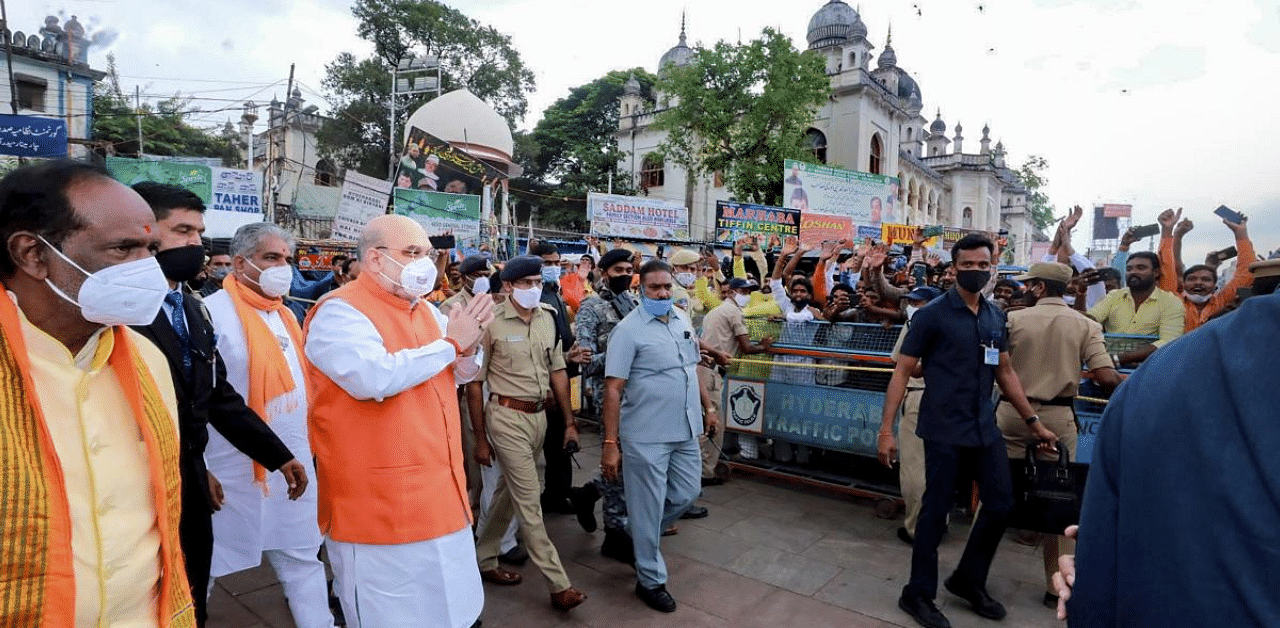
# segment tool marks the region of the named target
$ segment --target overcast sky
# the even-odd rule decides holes
[[[891,22],[898,63],[921,84],[927,118],[940,109],[952,135],[955,123],[963,123],[966,151],[975,153],[983,124],[990,124],[993,140],[1002,138],[1015,164],[1036,153],[1049,159],[1050,198],[1059,209],[1098,202],[1133,203],[1135,224],[1150,223],[1163,207],[1183,206],[1198,227],[1188,238],[1187,261],[1230,243],[1230,234],[1210,212],[1222,203],[1252,215],[1251,232],[1261,253],[1280,246],[1280,115],[1273,110],[1280,93],[1280,2],[1269,0],[862,0],[860,11],[878,55]],[[90,53],[93,67],[105,67],[105,52],[116,53],[124,88],[162,97],[176,91],[209,99],[196,101],[203,110],[232,109],[198,116],[208,125],[238,118],[240,102],[250,97],[263,104],[277,94],[283,100],[290,62],[307,101],[326,108],[320,93],[323,66],[343,50],[366,56],[371,48],[357,38],[347,0],[166,0],[38,0],[7,4],[13,28],[34,33],[46,14],[74,15],[106,44]],[[754,38],[765,25],[777,28],[803,48],[809,19],[827,0],[646,0],[457,0],[449,4],[509,35],[538,80],[523,128],[533,128],[544,109],[571,89],[614,69],[642,66],[653,72],[662,53],[676,43],[682,11],[687,11],[689,44]],[[1083,228],[1075,239],[1078,247],[1088,246]]]

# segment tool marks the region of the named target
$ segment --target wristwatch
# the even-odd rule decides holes
[[[1030,417],[1024,418],[1024,420],[1027,425],[1031,425],[1037,422],[1041,419],[1037,415],[1033,415]]]

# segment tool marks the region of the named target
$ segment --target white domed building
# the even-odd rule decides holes
[[[831,86],[831,98],[818,110],[806,137],[817,161],[845,169],[894,176],[900,180],[900,206],[906,207],[908,224],[941,225],[993,232],[1008,228],[1012,243],[1030,243],[1033,229],[1025,202],[1026,191],[1006,166],[1003,144],[992,147],[988,128],[984,126],[978,152],[964,153],[961,124],[957,123],[950,140],[939,108],[932,123],[922,115],[924,103],[919,83],[899,65],[889,32],[877,58],[866,27],[858,11],[842,0],[829,0],[810,18],[807,36],[809,52],[824,57]],[[687,186],[687,172],[676,163],[664,163],[655,152],[666,134],[651,128],[658,113],[672,104],[664,94],[657,94],[653,103],[645,102],[638,90],[625,90],[620,100],[619,148],[626,154],[621,165],[649,196],[682,203],[689,207],[692,237],[709,239],[713,236],[716,200],[729,200],[730,193],[720,180],[704,179]],[[659,59],[658,72],[671,65],[687,65],[693,56],[683,24],[677,44]],[[1026,265],[1029,246],[1016,246],[1014,262]]]

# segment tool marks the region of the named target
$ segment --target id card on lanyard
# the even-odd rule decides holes
[[[997,348],[998,334],[997,330],[990,332],[990,338],[989,342],[983,345],[984,364],[990,366],[998,366],[1000,361],[999,352],[1001,351]]]

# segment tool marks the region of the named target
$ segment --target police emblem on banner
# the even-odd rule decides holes
[[[765,385],[760,382],[737,380],[730,378],[726,384],[726,400],[725,407],[726,429],[757,434],[762,432],[763,424]]]

